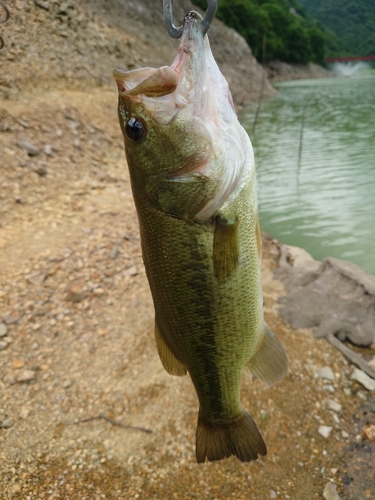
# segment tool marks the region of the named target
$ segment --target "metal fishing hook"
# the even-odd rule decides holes
[[[167,27],[168,32],[171,37],[176,39],[181,37],[183,32],[183,26],[175,27],[173,19],[173,7],[172,9],[173,0],[163,0],[163,4],[164,16]],[[218,4],[218,0],[207,0],[208,5],[205,17],[202,24],[203,28],[203,33],[205,36],[210,27],[215,15],[217,8]]]
[[[1,1],[0,3],[0,7],[4,10],[5,14],[5,15],[4,19],[0,19],[0,24],[3,24],[7,22],[10,16],[10,14],[8,9]],[[0,50],[2,50],[4,46],[4,40],[0,35]]]

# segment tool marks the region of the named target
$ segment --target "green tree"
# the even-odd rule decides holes
[[[304,63],[311,61],[323,63],[324,59],[325,36],[317,25],[311,27],[311,22],[305,18],[304,9],[298,0],[220,0],[217,15],[224,23],[238,31],[247,41],[257,59],[261,61],[263,57],[263,41],[266,36],[266,47],[265,60],[279,59],[287,62]],[[207,0],[195,0],[195,3],[203,9],[207,7]]]
[[[373,42],[373,38],[375,31],[375,0],[300,0],[305,7],[308,14],[318,19],[326,28],[325,32],[326,38],[328,56],[357,55],[375,55],[375,47]],[[334,32],[336,39],[332,34]]]
[[[318,64],[324,64],[325,56],[325,46],[326,38],[322,31],[315,26],[308,27],[307,33],[309,38],[310,47],[311,51],[311,61]]]
[[[288,60],[292,62],[303,63],[308,63],[311,59],[310,41],[307,30],[302,28],[302,26],[296,23],[290,27],[288,34],[287,42],[287,46]]]

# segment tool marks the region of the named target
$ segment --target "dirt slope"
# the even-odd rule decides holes
[[[65,88],[86,90],[102,85],[113,87],[112,74],[114,68],[119,67],[126,69],[145,66],[160,66],[172,63],[179,43],[170,38],[165,27],[162,11],[162,1],[146,0],[55,0],[9,0],[7,4],[12,16],[10,20],[1,30],[7,46],[0,54],[0,95],[16,95],[28,88],[43,85],[45,89]],[[231,86],[236,105],[243,105],[258,98],[262,82],[263,70],[253,57],[244,39],[216,19],[210,31],[210,38],[214,53]],[[190,1],[175,2],[176,25],[193,6]],[[275,95],[275,91],[265,78],[264,95]]]

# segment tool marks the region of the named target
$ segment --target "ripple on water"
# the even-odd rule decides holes
[[[289,244],[304,247],[318,260],[328,255],[351,260],[375,275],[375,76],[363,78],[330,79],[290,82],[282,85],[276,98],[263,102],[256,129],[256,135],[252,139],[255,152],[258,177],[260,217],[262,229]],[[255,107],[247,109],[241,116],[242,123],[251,136]],[[301,120],[304,113],[304,124],[301,160],[299,165]]]

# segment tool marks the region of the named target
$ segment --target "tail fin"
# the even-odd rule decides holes
[[[255,423],[249,414],[243,410],[243,413],[237,418],[228,424],[224,425],[217,425],[210,423],[204,422],[200,411],[198,417],[198,421],[196,435],[196,458],[198,463],[203,463],[206,459],[209,461],[216,461],[234,455],[243,462],[246,462],[257,459],[259,455],[265,456],[267,453],[267,449],[263,439]]]

